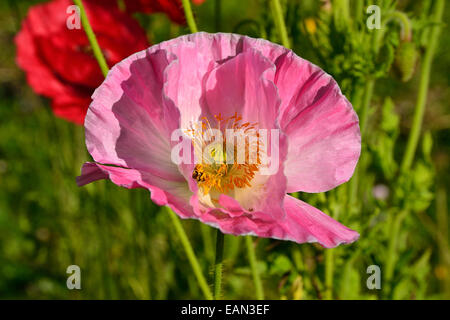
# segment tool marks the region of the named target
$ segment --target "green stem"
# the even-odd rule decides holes
[[[348,212],[351,212],[353,208],[355,208],[357,202],[358,190],[359,171],[358,167],[356,167],[353,175],[350,181],[349,182],[349,186],[348,190],[349,194],[348,200],[347,207]]]
[[[73,0],[74,4],[78,6],[80,10],[81,17],[81,21],[84,29],[93,51],[94,56],[96,59],[105,78],[109,70],[107,63],[98,43],[95,35],[92,29],[87,16],[85,9],[83,5],[82,0]]]
[[[271,8],[274,20],[282,45],[287,48],[290,48],[290,44],[286,27],[281,6],[279,0],[270,0]]]
[[[390,227],[390,233],[389,231],[390,236],[388,244],[387,255],[385,276],[387,288],[385,292],[389,294],[391,290],[392,286],[391,281],[394,273],[394,269],[396,260],[396,252],[398,235],[400,230],[401,224],[403,220],[406,216],[409,211],[405,210],[400,212],[397,216],[394,217]]]
[[[388,14],[385,21],[383,25],[383,30],[385,25],[389,22],[393,20],[397,20],[400,24],[401,28],[401,40],[404,41],[411,41],[412,37],[412,28],[411,23],[406,13],[399,11],[393,11],[389,13]]]
[[[333,299],[333,282],[334,266],[333,249],[326,249],[325,254],[325,289],[326,287],[325,294],[325,300],[329,300]]]
[[[199,223],[202,237],[202,239],[204,246],[204,251],[209,263],[212,264],[214,261],[214,251],[212,237],[210,232],[211,228],[207,225],[203,223]]]
[[[195,33],[199,31],[198,30],[194,17],[192,10],[192,8],[189,0],[182,0],[182,4],[184,9],[186,20],[191,33]]]
[[[412,28],[411,23],[408,17],[405,13],[398,11],[391,11],[386,14],[382,23],[381,29],[377,30],[374,30],[374,50],[377,55],[381,47],[384,36],[387,29],[386,27],[388,23],[394,20],[400,24],[401,28],[401,35],[400,37],[402,41],[411,41],[412,37]]]
[[[365,86],[360,115],[360,125],[361,137],[363,138],[366,130],[369,112],[374,89],[375,85],[375,79],[367,79]],[[350,210],[356,206],[358,191],[359,175],[359,171],[360,163],[356,168],[353,176],[349,182],[349,193],[348,210]],[[358,91],[353,102],[357,106],[361,101],[361,97]]]
[[[375,79],[368,79],[366,82],[365,89],[364,98],[360,116],[360,127],[362,139],[364,136],[364,134],[366,130],[369,113],[370,108],[370,104],[372,99],[375,83]]]
[[[214,299],[212,295],[207,282],[204,277],[198,261],[196,257],[192,247],[186,234],[181,224],[180,220],[177,216],[170,208],[166,207],[166,211],[167,210],[178,235],[185,251],[192,268],[197,279],[199,285],[206,299],[210,300]]]
[[[361,138],[363,141],[367,128],[367,124],[369,116],[370,106],[372,99],[375,86],[375,79],[370,78],[366,80],[365,85],[363,90],[361,90],[361,86],[357,88],[357,92],[355,92],[353,102],[352,100],[353,105],[358,106],[362,101],[359,114],[360,122],[359,122],[361,134]],[[358,190],[360,172],[361,160],[364,153],[362,149],[361,152],[361,157],[358,165],[355,169],[353,176],[349,182],[349,188],[348,186],[349,196],[347,204],[347,209],[350,211],[355,208],[357,204]],[[373,41],[375,47],[375,51],[378,55],[379,47],[379,41],[382,30],[377,30],[377,33],[374,34]],[[360,147],[363,148],[364,144]]]
[[[342,31],[349,28],[350,26],[350,7],[349,0],[334,0],[333,3],[333,9],[334,21],[336,26],[339,31]]]
[[[257,262],[256,258],[255,249],[251,236],[245,236],[246,243],[248,255],[249,260],[253,279],[255,287],[257,300],[264,300],[264,293],[263,288],[257,267]]]
[[[219,230],[221,229],[217,229],[216,248],[216,256],[214,268],[214,299],[216,300],[220,299],[221,295],[222,273],[223,262],[224,240],[224,234]]]
[[[415,108],[413,121],[404,156],[401,166],[401,172],[406,172],[410,169],[418,143],[425,111],[432,63],[436,49],[441,28],[440,26],[444,9],[444,0],[437,0],[435,6],[435,12],[433,16],[433,21],[437,24],[432,29],[430,38],[422,64],[420,81],[417,102]]]
[[[356,2],[354,6],[354,17],[355,15],[354,21],[362,21],[363,13],[365,12],[364,9],[364,0],[356,0]]]

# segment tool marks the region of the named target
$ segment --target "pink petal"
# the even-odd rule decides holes
[[[211,34],[202,32],[186,35],[152,46],[147,51],[151,53],[161,50],[166,50],[177,56],[178,61],[168,72],[169,85],[166,89],[166,95],[173,101],[180,111],[182,128],[186,127],[190,121],[197,120],[200,113],[200,108],[202,104],[202,87],[206,78],[211,70],[219,65],[240,54],[245,53],[258,51],[264,58],[268,59],[268,63],[274,63],[279,56],[289,51],[287,49],[263,39],[255,39],[240,35],[234,34],[221,33]],[[268,79],[273,79],[273,69],[264,76]]]
[[[243,214],[244,214],[244,212],[242,208],[238,202],[233,198],[223,194],[219,197],[219,204],[226,209],[226,212],[231,216],[239,216]]]
[[[347,244],[356,241],[359,237],[358,233],[344,226],[319,210],[304,202],[290,196],[286,196],[284,203],[287,215],[285,220],[278,223],[284,228],[285,233],[274,236],[286,240],[291,240],[299,243],[308,242],[317,242],[327,248],[332,248],[344,243]]]
[[[161,50],[150,54],[144,51],[134,55],[118,64],[110,71],[105,81],[95,92],[93,96],[93,101],[88,111],[85,121],[87,147],[96,162],[121,166],[148,172],[156,176],[175,181],[185,180],[172,160],[170,156],[171,150],[170,133],[179,126],[179,114],[172,102],[163,95],[164,77],[166,71],[174,60],[174,57]]]
[[[275,63],[277,70],[275,78],[275,83],[278,88],[281,100],[280,111],[280,122],[284,128],[299,111],[298,109],[312,103],[317,92],[317,88],[321,87],[329,82],[329,76],[319,68],[311,63],[297,56],[292,52],[286,52],[278,57]]]
[[[255,50],[260,52],[265,57],[273,63],[275,63],[276,59],[282,54],[291,51],[287,49],[264,39],[257,39],[237,34],[223,33],[216,33],[212,34],[204,32],[198,32],[198,33],[182,36],[176,39],[161,43],[161,49],[173,45],[174,42],[193,42],[198,51],[207,59],[210,59],[220,63],[225,61],[241,53]]]
[[[152,193],[152,198],[158,205],[170,205],[183,216],[189,216],[193,213],[188,203],[191,195],[187,182],[176,165],[171,160],[171,145],[170,136],[173,130],[179,127],[179,113],[172,101],[163,94],[167,71],[174,65],[175,57],[162,50],[151,53],[142,51],[124,60],[112,69],[104,82],[93,95],[93,101],[88,111],[85,122],[87,147],[96,162],[123,167],[122,168],[91,164],[86,164],[78,181],[80,185],[99,179],[108,178],[118,185],[130,188],[141,187],[149,189]]]
[[[262,230],[262,226],[268,225],[266,221],[259,223],[257,219],[252,219],[251,214],[245,211],[236,200],[225,195],[221,195],[218,202],[224,207],[220,208],[205,208],[198,200],[197,194],[194,194],[191,198],[190,204],[194,209],[197,219],[206,224],[219,229],[225,234],[242,235],[252,234],[256,235],[258,231]],[[267,216],[268,221],[276,221],[268,215]],[[257,213],[252,213],[253,215]]]
[[[222,208],[213,208],[207,207],[201,204],[197,193],[193,194],[190,200],[190,204],[194,209],[194,211],[201,221],[206,222],[205,219],[219,211],[233,217],[245,215],[254,215],[259,212],[271,220],[283,220],[287,216],[283,205],[286,194],[286,178],[284,175],[283,168],[281,165],[277,173],[266,177],[265,185],[259,187],[242,189],[238,192],[248,193],[252,200],[251,208],[243,207],[238,201],[235,196],[221,194],[218,200]],[[280,158],[284,159],[286,152],[286,148],[281,145]],[[251,184],[255,184],[254,180]]]
[[[348,244],[356,241],[359,237],[358,233],[344,226],[319,210],[305,203],[290,196],[286,196],[284,203],[286,214],[286,219],[273,219],[270,214],[262,212],[256,212],[250,213],[243,210],[239,211],[239,205],[232,199],[225,197],[219,198],[223,208],[207,210],[197,217],[202,221],[207,224],[220,229],[224,233],[236,235],[253,235],[262,237],[293,241],[299,243],[306,243],[317,242],[327,248],[332,248],[344,243]],[[193,203],[194,209],[198,210],[198,206]]]
[[[222,33],[211,34],[203,32],[197,32],[199,33],[185,35],[168,41],[163,42],[150,48],[149,50],[157,50],[164,49],[173,52],[178,52],[186,47],[195,47],[198,55],[202,57],[204,63],[208,63],[212,61],[219,62],[228,58],[233,57],[242,52],[242,43],[243,39],[248,37],[234,34]]]
[[[203,87],[206,77],[210,78],[209,74],[213,68],[242,53],[254,52],[251,55],[257,55],[256,51],[261,49],[259,60],[265,60],[264,62],[260,61],[254,61],[260,64],[260,68],[266,68],[259,73],[261,73],[269,69],[264,77],[269,80],[273,79],[274,65],[268,60],[264,59],[264,54],[273,55],[273,51],[280,51],[281,47],[261,39],[254,39],[240,35],[230,34],[211,34],[200,32],[195,34],[183,36],[154,46],[149,49],[150,52],[157,50],[165,49],[177,56],[178,62],[168,72],[168,85],[166,88],[166,95],[173,101],[180,111],[181,117],[181,127],[186,128],[192,121],[197,121],[200,115],[202,102]]]
[[[308,192],[323,192],[331,189],[349,180],[353,173],[360,154],[361,142],[358,118],[352,106],[341,92],[336,82],[327,74],[318,68],[292,54],[287,54],[277,60],[277,72],[276,81],[282,99],[280,125],[288,136],[289,148],[285,169],[285,173],[288,178],[288,185],[287,192],[303,191]]]
[[[225,118],[232,116],[236,113],[238,116],[242,116],[244,122],[258,123],[258,129],[270,129],[275,127],[279,100],[276,88],[272,81],[274,76],[275,66],[268,60],[261,55],[258,51],[252,50],[238,55],[235,57],[226,61],[215,69],[211,71],[206,81],[206,97],[207,109],[212,116],[221,114]]]
[[[181,117],[180,122],[180,128],[184,129],[189,128],[191,124],[198,121],[201,113],[201,108],[200,106],[202,94],[202,86],[206,73],[214,66],[215,62],[202,54],[191,42],[185,43],[182,42],[175,46],[168,48],[172,53],[176,55],[177,59],[176,63],[167,70],[167,85],[165,88],[165,93],[174,103],[178,109]]]
[[[81,174],[77,179],[78,187],[102,179],[108,179],[117,185],[130,189],[135,188],[144,188],[151,191],[151,199],[160,206],[167,205],[183,218],[188,218],[194,216],[192,208],[189,204],[189,198],[191,194],[185,182],[174,182],[155,177],[150,174],[133,169],[101,165],[87,162],[82,166]]]

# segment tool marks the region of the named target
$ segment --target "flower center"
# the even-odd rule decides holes
[[[217,191],[225,194],[237,188],[241,188],[252,187],[251,182],[259,168],[260,163],[258,134],[256,128],[256,124],[246,123],[242,123],[242,118],[236,114],[228,118],[223,119],[220,114],[213,117],[216,119],[216,127],[214,131],[209,120],[205,118],[202,119],[200,129],[195,131],[193,141],[194,148],[197,152],[201,151],[201,162],[196,164],[191,177],[196,180],[199,187],[204,195],[208,195],[210,191]],[[239,132],[236,136],[238,143],[227,143],[226,135],[223,131],[232,132]],[[229,155],[233,155],[232,160],[227,161],[227,150]],[[239,156],[238,151],[244,152],[244,156]],[[213,135],[216,140],[209,142]],[[219,133],[221,139],[216,139]]]

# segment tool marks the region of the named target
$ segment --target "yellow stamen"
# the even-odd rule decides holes
[[[250,148],[249,141],[245,140],[245,150],[246,154],[244,163],[237,163],[236,157],[237,151],[236,145],[234,148],[234,163],[226,163],[226,140],[222,144],[218,143],[209,149],[209,161],[203,161],[195,166],[192,176],[197,182],[197,184],[205,196],[211,191],[217,191],[221,193],[227,193],[237,188],[241,188],[252,187],[251,182],[255,175],[261,162],[258,154],[257,154],[255,163],[250,163],[250,157],[249,153],[253,150],[259,153],[259,139],[255,139],[257,144],[256,148]],[[252,124],[248,122],[241,124],[242,117],[236,113],[232,116],[223,120],[221,114],[214,116],[217,123],[217,129],[222,131],[228,128],[236,130],[243,130],[245,134],[256,134],[256,124]],[[203,151],[205,148],[204,134],[209,133],[208,130],[212,130],[211,124],[207,118],[202,118],[201,131],[189,130],[192,135],[193,132],[193,139],[194,148],[199,151]]]

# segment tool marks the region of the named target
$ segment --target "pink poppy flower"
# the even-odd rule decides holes
[[[361,141],[357,115],[331,76],[286,48],[267,41],[234,34],[217,34],[197,33],[167,41],[135,54],[117,64],[109,73],[105,81],[95,92],[85,120],[87,147],[96,163],[85,163],[77,182],[80,186],[101,179],[109,179],[115,184],[128,188],[145,188],[151,191],[151,199],[159,205],[168,205],[182,218],[194,218],[219,229],[224,233],[236,235],[251,235],[294,241],[298,243],[317,242],[328,248],[358,240],[358,233],[344,226],[319,210],[287,194],[294,192],[325,192],[345,182],[352,176],[360,154]],[[225,127],[278,130],[278,169],[271,174],[262,174],[262,161],[252,164],[246,156],[244,164],[176,164],[172,159],[174,147],[180,143],[171,139],[175,129],[187,130],[199,121],[203,128],[215,128],[221,130]],[[200,145],[192,135],[192,150]],[[212,157],[226,158],[223,154],[211,152]],[[268,144],[277,139],[271,137]]]

